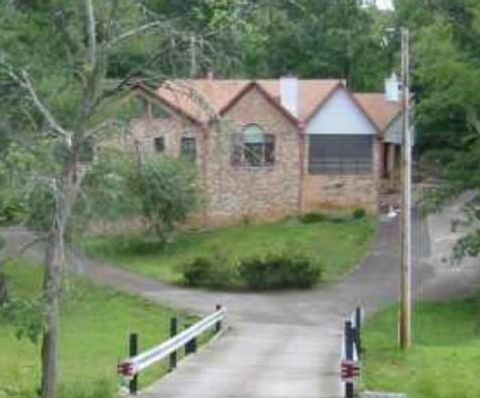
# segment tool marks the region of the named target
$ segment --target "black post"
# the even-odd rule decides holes
[[[350,320],[345,322],[345,331],[344,329],[345,337],[345,350],[346,360],[349,362],[353,361],[353,342],[354,344],[353,336],[353,332],[352,323]],[[353,380],[345,382],[345,398],[354,398],[354,387]]]
[[[358,355],[360,356],[362,352],[361,340],[362,320],[361,311],[362,313],[361,307],[357,307],[355,311],[355,322],[356,328],[355,326],[356,331],[355,335],[356,341],[356,346]]]
[[[196,338],[193,338],[193,339],[187,342],[185,346],[185,355],[188,355],[197,351],[197,343]]]
[[[170,337],[174,337],[178,332],[178,321],[176,317],[172,317],[170,321]],[[177,353],[176,351],[172,353],[171,352],[169,359],[169,370],[172,371],[176,368],[177,364]]]
[[[195,353],[197,349],[197,347],[196,338],[193,338],[185,344],[185,356],[190,355],[188,354]],[[190,328],[190,325],[185,325],[185,327],[187,330],[189,326]]]
[[[138,334],[136,333],[131,333],[129,337],[129,354],[130,358],[136,356],[138,353]],[[138,374],[135,374],[129,383],[129,393],[133,395],[136,395],[138,390]]]
[[[220,332],[222,326],[222,322],[220,321],[218,321],[215,326],[215,331],[216,333]],[[222,305],[217,304],[216,307],[216,311],[220,311],[222,307],[220,306]]]

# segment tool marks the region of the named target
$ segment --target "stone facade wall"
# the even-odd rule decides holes
[[[133,119],[131,122],[131,135],[129,141],[129,145],[135,146],[137,141],[142,155],[146,156],[155,154],[154,143],[154,139],[158,137],[163,137],[165,144],[165,154],[174,157],[178,157],[180,153],[181,137],[197,137],[200,131],[200,127],[175,114],[171,114],[170,117],[161,119],[144,117],[146,118]]]
[[[243,97],[225,116],[222,122],[212,127],[208,136],[208,151],[205,155],[206,159],[205,176],[206,212],[209,225],[228,224],[248,220],[269,220],[284,217],[297,211],[299,184],[299,154],[297,128],[257,90],[253,89]],[[241,132],[248,124],[255,124],[261,127],[265,134],[275,135],[275,162],[273,166],[253,167],[232,164],[232,134]]]
[[[302,212],[308,212],[324,209],[350,209],[360,207],[373,214],[377,212],[378,208],[378,197],[381,168],[381,144],[379,140],[375,138],[372,150],[373,152],[373,168],[371,174],[363,175],[312,175],[308,174],[308,155],[306,157],[304,166],[305,174],[303,185],[303,191]],[[308,154],[308,142],[306,144],[306,154]]]
[[[202,204],[198,211],[189,218],[189,224],[198,226],[211,227],[227,225],[247,221],[275,220],[298,212],[299,191],[302,187],[302,212],[306,212],[330,208],[340,209],[361,207],[372,213],[377,212],[380,175],[382,163],[380,141],[375,138],[373,147],[374,165],[372,173],[367,175],[308,175],[308,138],[305,142],[304,181],[300,188],[300,166],[299,138],[297,129],[288,118],[267,100],[260,91],[254,88],[240,99],[220,121],[208,126],[197,125],[174,112],[170,112],[170,117],[159,119],[148,117],[132,120],[132,133],[125,145],[131,146],[138,145],[143,156],[154,155],[154,137],[165,137],[165,154],[175,157],[179,157],[181,136],[192,136],[196,138],[197,152],[196,164],[202,190]],[[275,165],[266,167],[251,167],[232,164],[232,135],[241,132],[248,124],[255,124],[261,127],[266,134],[275,135]]]

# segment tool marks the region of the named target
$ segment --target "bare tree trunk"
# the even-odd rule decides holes
[[[71,210],[76,200],[75,186],[74,182],[77,156],[74,151],[67,165],[55,196],[56,204],[51,230],[48,237],[45,253],[45,268],[43,288],[44,310],[44,319],[41,358],[42,364],[41,398],[56,398],[58,379],[59,325],[60,305],[64,264],[64,240],[66,227],[69,219]]]
[[[42,364],[42,377],[41,394],[42,398],[55,398],[58,380],[58,369],[59,319],[63,261],[63,233],[59,228],[55,228],[48,240],[46,250],[46,258],[44,282],[44,298],[45,304],[44,325],[41,356]]]

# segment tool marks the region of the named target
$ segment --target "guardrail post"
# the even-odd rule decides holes
[[[178,332],[178,320],[176,317],[172,317],[170,321],[170,337],[174,337]],[[177,353],[175,350],[174,352],[170,354],[169,361],[169,370],[172,371],[176,368],[177,364]]]
[[[131,333],[129,337],[129,356],[132,357],[136,356],[138,353],[138,334],[136,333]],[[133,395],[136,395],[138,390],[138,373],[133,376],[133,377],[129,382],[129,393]]]
[[[362,311],[361,307],[357,307],[355,311],[355,336],[357,352],[359,356],[361,355],[362,351],[361,340],[362,320]]]
[[[185,344],[185,356],[186,356],[197,351],[197,342],[195,337],[194,337]],[[188,325],[185,325],[185,328],[187,328],[191,325],[186,324]]]
[[[188,355],[196,352],[197,350],[197,345],[196,338],[194,338],[192,339],[186,343],[185,348],[185,355]]]
[[[353,344],[354,346],[352,322],[349,320],[345,322],[345,327],[344,331],[345,339],[345,355],[347,361],[353,361]],[[345,398],[354,398],[354,387],[353,380],[345,382]]]
[[[222,322],[220,321],[218,321],[215,326],[215,331],[216,333],[220,332],[222,326]],[[222,307],[221,305],[217,304],[216,307],[216,311],[220,311]]]

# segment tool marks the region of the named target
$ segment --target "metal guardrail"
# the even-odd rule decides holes
[[[172,337],[168,340],[158,345],[138,354],[137,351],[137,335],[130,335],[130,357],[119,362],[117,368],[118,373],[130,381],[129,388],[131,394],[137,393],[137,378],[139,373],[152,365],[169,357],[171,370],[176,367],[176,352],[185,346],[186,355],[196,351],[196,340],[201,334],[210,329],[215,328],[216,333],[221,330],[222,322],[225,318],[227,313],[227,309],[217,306],[215,312],[209,315],[177,335],[177,319],[173,318],[171,324],[171,333]]]
[[[355,395],[355,381],[360,377],[361,369],[361,358],[362,354],[361,333],[364,315],[363,309],[361,307],[357,307],[349,319],[344,322],[344,330],[341,349],[341,379],[344,386],[345,398],[353,398]]]

